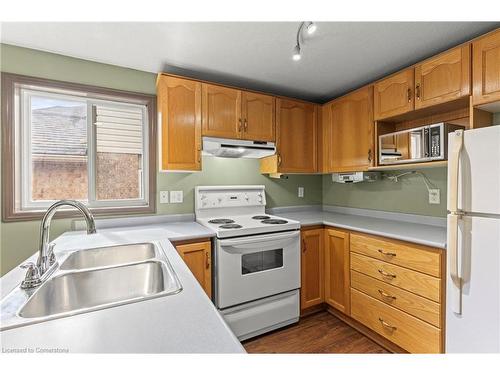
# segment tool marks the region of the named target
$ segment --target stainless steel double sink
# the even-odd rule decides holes
[[[178,293],[182,290],[182,286],[159,243],[137,243],[122,245],[87,249],[73,252],[63,259],[57,270],[41,285],[33,291],[27,291],[17,288],[1,302],[2,323],[1,331],[16,326],[78,314]]]

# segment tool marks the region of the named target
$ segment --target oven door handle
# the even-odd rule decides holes
[[[260,236],[254,236],[242,238],[234,239],[225,239],[219,241],[221,247],[234,247],[243,245],[256,243],[270,241],[280,241],[294,239],[300,237],[300,231],[296,231],[287,233],[276,234],[272,234]]]

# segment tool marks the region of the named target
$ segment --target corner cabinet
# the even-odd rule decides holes
[[[325,235],[325,302],[336,309],[347,315],[350,315],[350,258],[349,231],[331,228],[326,228]]]
[[[202,86],[200,82],[168,76],[160,75],[157,82],[157,94],[158,108],[161,121],[161,170],[178,170],[197,171],[201,170],[201,121],[202,117],[201,108],[201,92]]]
[[[377,120],[391,117],[403,114],[413,110],[414,108],[414,68],[409,68],[375,83],[374,86],[374,119]]]
[[[424,108],[458,99],[470,95],[471,91],[471,86],[470,71],[471,67],[470,50],[471,46],[468,44],[448,51],[431,58],[415,66],[415,109]]]
[[[316,229],[312,228],[306,228],[301,231],[301,310],[303,310],[324,303],[324,232],[323,228]]]
[[[278,98],[276,101],[276,132],[277,154],[270,157],[261,159],[261,173],[313,173],[317,172],[317,138],[318,106],[314,104],[298,101]]]
[[[209,298],[211,298],[212,290],[211,263],[212,265],[211,256],[211,241],[203,241],[205,242],[183,243],[174,244],[177,251],[201,286],[205,291]]]
[[[475,105],[488,103],[500,100],[500,29],[499,29],[473,42],[473,104]]]
[[[326,134],[331,136],[330,147],[324,145],[322,150],[330,149],[331,157],[330,167],[332,172],[362,171],[366,170],[373,165],[374,156],[373,133],[373,96],[372,87],[368,86],[338,99],[329,104],[330,113],[327,115],[331,124],[331,132]]]

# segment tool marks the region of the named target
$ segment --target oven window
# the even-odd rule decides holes
[[[263,251],[242,255],[242,275],[283,267],[283,249],[275,249],[273,250]]]

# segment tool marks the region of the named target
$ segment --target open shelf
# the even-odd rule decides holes
[[[367,170],[372,171],[379,171],[402,170],[411,170],[432,168],[443,167],[447,167],[447,161],[431,161],[433,162],[410,163],[404,164],[390,165],[386,165],[374,167],[371,167]]]

